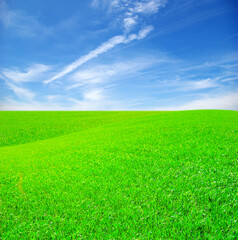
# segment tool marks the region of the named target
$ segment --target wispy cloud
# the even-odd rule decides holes
[[[168,94],[175,93],[180,95],[184,95],[185,93],[192,92],[190,93],[202,92],[220,88],[224,87],[223,85],[219,83],[218,78],[210,79],[212,78],[202,79],[185,80],[186,77],[182,78],[178,77],[178,79],[172,80],[164,80],[158,81],[158,82],[157,86],[150,86],[156,89],[158,89],[157,93],[159,94],[163,94],[167,93]]]
[[[69,82],[68,90],[75,88],[84,86],[88,85],[92,85],[115,82],[117,79],[133,76],[140,74],[140,71],[146,70],[146,69],[156,65],[160,63],[167,63],[171,60],[163,55],[159,59],[155,58],[150,55],[143,55],[143,57],[138,57],[131,59],[123,61],[119,61],[113,62],[109,64],[101,64],[90,66],[85,69],[77,71],[68,77]]]
[[[57,102],[61,100],[62,98],[62,96],[58,94],[56,95],[47,95],[46,98],[48,102]]]
[[[84,96],[84,99],[88,100],[99,101],[103,99],[104,97],[103,93],[105,92],[101,89],[90,89],[90,91],[85,92],[83,98]]]
[[[222,83],[223,82],[238,81],[238,75],[233,74],[232,73],[230,77],[225,76],[221,78]]]
[[[94,8],[99,6],[99,0],[92,0],[91,4],[92,8],[93,6]]]
[[[114,16],[118,16],[116,18],[118,22],[122,22],[123,24],[124,31],[127,33],[131,31],[139,22],[145,22],[144,16],[149,15],[156,14],[159,10],[160,8],[165,7],[168,1],[166,0],[126,0],[128,1],[120,0],[115,0],[110,2],[110,8]],[[119,14],[119,16],[116,15]]]
[[[81,57],[72,63],[66,66],[65,68],[50,79],[45,81],[46,84],[58,79],[73,71],[85,63],[93,59],[106,52],[120,44],[124,43],[128,43],[134,40],[139,39],[137,40],[142,39],[146,37],[153,29],[153,27],[151,26],[146,26],[139,31],[138,36],[137,34],[129,35],[128,39],[127,37],[122,35],[118,35],[112,38],[105,42],[95,49],[89,52],[88,54]]]
[[[151,0],[147,1],[135,1],[134,4],[134,8],[131,9],[131,12],[137,13],[148,14],[154,14],[158,12],[159,8],[164,7],[167,2],[166,0]]]
[[[31,90],[30,90],[23,85],[30,82],[39,81],[41,81],[43,76],[51,69],[49,66],[42,64],[33,64],[28,68],[27,68],[22,71],[18,69],[14,69],[10,68],[6,69],[6,68],[2,69],[1,72],[0,79],[4,80],[5,83],[8,88],[12,90],[19,99],[30,101],[34,98],[36,94]]]
[[[123,12],[126,14],[124,15],[143,14],[154,14],[158,12],[160,8],[165,6],[166,5],[168,1],[166,0],[121,0],[113,0],[115,1],[110,1],[110,7],[113,11],[114,13],[117,12]]]
[[[188,82],[188,84],[187,89],[190,90],[204,89],[209,88],[217,87],[218,85],[216,81],[212,79],[208,78],[206,79],[196,81],[192,81]]]
[[[75,88],[84,86],[89,85],[93,85],[101,83],[106,81],[108,77],[113,76],[115,73],[115,71],[111,69],[106,66],[101,65],[99,66],[94,66],[91,68],[75,72],[74,74],[69,77],[70,82],[72,82],[67,88],[67,90],[70,90]]]
[[[6,83],[10,89],[14,92],[19,99],[30,101],[34,98],[35,94],[31,91],[28,89],[14,85],[13,83],[8,82]]]
[[[50,79],[46,81],[45,82],[45,83],[49,83],[64,76],[69,73],[73,71],[80,66],[85,63],[91,60],[92,59],[97,57],[103,53],[104,53],[125,41],[125,37],[120,35],[119,35],[112,38],[105,42],[95,49],[91,51],[86,55],[81,57],[72,63],[65,67],[65,68]]]
[[[28,4],[24,2],[20,5],[6,0],[0,0],[0,26],[4,36],[2,56],[3,65],[0,69],[0,94],[2,99],[7,96],[0,104],[4,104],[12,110],[15,103],[16,109],[95,110],[126,109],[130,108],[143,109],[162,102],[178,109],[192,108],[205,106],[205,100],[213,107],[217,100],[221,106],[233,107],[232,102],[228,96],[237,97],[233,92],[237,90],[238,72],[237,58],[223,55],[229,51],[234,53],[234,48],[228,46],[232,42],[227,38],[237,32],[226,26],[231,22],[223,22],[222,30],[226,30],[223,37],[221,32],[206,35],[206,31],[201,32],[201,38],[208,38],[209,52],[206,44],[198,44],[196,49],[191,47],[198,41],[194,33],[191,37],[189,26],[193,25],[196,33],[196,22],[201,23],[197,30],[201,28],[217,30],[214,22],[202,22],[201,21],[227,12],[227,16],[219,16],[220,20],[232,15],[230,5],[218,0],[209,0],[203,1],[191,0],[187,1],[151,0],[101,0],[79,1],[65,11],[62,6],[55,11],[53,7],[44,12],[45,2],[36,12],[35,4]],[[30,58],[34,63],[42,59],[52,65],[38,64],[26,65]],[[217,46],[221,46],[218,53],[215,46],[210,45],[216,36],[220,36]],[[174,34],[168,41],[159,37],[170,33]],[[18,62],[20,58],[22,64],[15,67],[11,64]],[[149,44],[142,41],[151,35]],[[183,33],[175,33],[184,27]],[[91,49],[82,55],[83,49]],[[224,101],[230,101],[231,105],[225,105]],[[109,54],[115,47],[120,49]],[[226,41],[228,45],[224,47],[222,41]],[[161,45],[166,53],[160,51]],[[188,42],[187,46],[183,46],[184,41]],[[218,101],[221,96],[223,103]],[[25,36],[33,39],[21,38]],[[200,49],[204,53],[199,55]]]
[[[41,78],[43,74],[50,70],[51,69],[50,66],[49,66],[42,64],[32,64],[28,69],[27,67],[24,71],[20,71],[17,69],[5,69],[7,68],[2,69],[1,73],[3,78],[9,81],[9,80],[16,83],[20,83],[34,81]]]
[[[183,105],[176,108],[174,108],[180,110],[199,109],[223,109],[238,110],[238,92],[232,92],[230,93],[229,93],[212,97],[207,97],[200,99],[195,100],[187,103]]]
[[[67,110],[66,108],[62,107],[57,103],[42,102],[32,101],[27,102],[23,101],[18,101],[11,98],[5,98],[4,101],[0,101],[0,110],[3,111],[20,111],[27,110],[25,111],[48,110]]]
[[[136,21],[137,17],[127,17],[123,19],[124,23],[124,27],[126,32],[130,32],[132,29],[137,23]]]
[[[154,29],[154,27],[150,25],[148,26],[147,26],[141,29],[139,32],[137,39],[140,39],[138,40],[143,39]]]
[[[188,101],[182,104],[174,105],[169,105],[161,107],[154,108],[153,110],[159,110],[163,111],[163,110],[167,111],[180,110],[188,110],[209,109],[221,109],[238,110],[238,93],[237,91],[229,92],[221,94],[210,95],[208,94],[207,96],[199,97],[197,99],[190,101]]]
[[[123,13],[120,16],[124,34],[115,36],[103,43],[98,47],[65,67],[50,79],[45,81],[46,84],[61,78],[67,74],[73,71],[85,63],[97,57],[115,47],[121,44],[125,44],[129,43],[134,40],[140,40],[145,38],[154,28],[153,26],[149,25],[141,28],[137,34],[129,34],[135,25],[137,25],[137,20],[140,15],[154,14],[157,13],[160,8],[165,6],[168,0],[139,0],[135,1],[127,0],[129,1],[119,0],[115,0],[113,1],[108,1],[110,7],[113,13]],[[100,5],[100,1],[94,0],[91,3],[92,7],[97,7]],[[102,3],[105,5],[105,2]]]
[[[31,16],[27,15],[23,12],[18,10],[14,11],[13,10],[9,10],[7,4],[2,0],[0,2],[0,20],[6,29],[13,29],[19,36],[28,37],[40,37],[51,34],[51,28],[45,26],[40,23],[35,16]]]
[[[201,90],[205,89],[218,87],[219,85],[217,81],[219,79],[215,78],[215,79],[208,78],[206,79],[197,80],[189,81],[179,81],[173,86],[174,88],[174,90],[181,91],[192,91]],[[177,88],[176,86],[177,84]]]
[[[181,16],[177,16],[176,21],[173,22],[169,24],[161,25],[159,29],[156,34],[158,36],[162,36],[170,34],[185,28],[194,24],[216,16],[221,15],[227,12],[227,9],[215,8],[207,8],[207,9],[201,12],[198,12],[194,14],[188,14],[185,18],[183,13]],[[170,13],[173,14],[173,12]],[[176,8],[175,11],[176,13]]]

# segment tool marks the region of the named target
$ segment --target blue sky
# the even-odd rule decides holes
[[[173,110],[196,109],[229,109],[238,110],[238,23],[237,16],[238,5],[236,0],[94,0],[80,1],[52,0],[0,0],[0,110]]]

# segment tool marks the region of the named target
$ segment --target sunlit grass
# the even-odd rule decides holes
[[[233,111],[212,111],[158,112],[0,112],[1,127],[0,170],[1,203],[0,208],[0,235],[2,239],[199,239],[238,239],[237,218],[237,157],[238,113]]]

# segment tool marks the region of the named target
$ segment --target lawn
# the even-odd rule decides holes
[[[238,239],[238,194],[237,177],[238,155],[238,112],[218,110],[198,110],[200,111],[155,112],[0,112],[0,239],[9,240],[14,239]]]

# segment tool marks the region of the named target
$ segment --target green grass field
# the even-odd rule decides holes
[[[157,112],[0,112],[0,239],[152,239],[238,239],[238,202],[237,187],[238,143],[238,112],[228,111],[205,110],[203,111]]]

